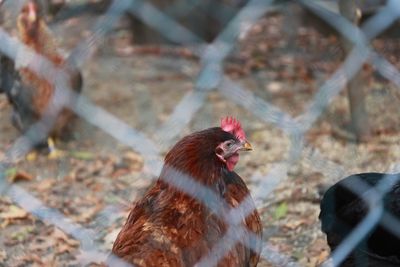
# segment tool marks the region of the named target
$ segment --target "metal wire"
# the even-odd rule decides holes
[[[108,255],[102,251],[102,247],[97,240],[96,232],[73,222],[57,210],[46,207],[41,201],[17,185],[11,185],[6,181],[5,172],[8,164],[23,156],[35,146],[49,132],[57,115],[63,107],[69,107],[79,116],[142,155],[145,160],[145,170],[154,176],[158,176],[163,165],[160,152],[169,147],[182,131],[195,117],[198,110],[206,104],[208,94],[212,91],[216,91],[231,101],[241,106],[266,123],[282,130],[291,139],[291,147],[287,157],[284,161],[276,163],[271,173],[276,174],[274,182],[268,183],[268,189],[255,194],[256,203],[260,203],[287,176],[288,166],[298,160],[301,152],[305,152],[307,158],[313,167],[320,170],[330,166],[329,173],[337,178],[342,176],[346,171],[340,166],[325,159],[321,153],[308,146],[303,139],[304,135],[316,121],[351,78],[360,70],[364,63],[369,61],[383,76],[400,86],[400,74],[395,67],[370,47],[370,41],[391,25],[400,15],[399,5],[394,0],[390,1],[360,28],[355,26],[342,17],[320,6],[314,1],[298,0],[298,2],[331,24],[344,37],[353,43],[354,47],[342,64],[320,88],[303,114],[295,118],[272,104],[260,98],[225,75],[223,69],[224,60],[234,49],[240,35],[248,25],[254,24],[263,16],[267,16],[274,1],[251,0],[247,2],[219,35],[209,44],[168,15],[173,13],[161,11],[149,2],[138,0],[116,0],[111,3],[107,11],[97,21],[89,37],[76,46],[68,60],[81,67],[93,54],[116,22],[126,13],[130,13],[174,43],[200,43],[195,50],[201,61],[201,69],[194,83],[194,90],[189,92],[184,96],[153,138],[131,127],[120,119],[93,103],[85,97],[77,95],[68,88],[64,70],[54,67],[52,63],[25,46],[0,28],[0,52],[13,59],[18,66],[26,66],[55,86],[56,91],[42,119],[16,140],[12,147],[6,153],[6,159],[0,163],[0,192],[9,196],[16,203],[46,223],[53,225],[80,241],[82,253],[87,258],[104,258]],[[245,199],[238,207],[232,208],[211,190],[195,181],[192,177],[168,166],[164,166],[168,171],[166,182],[194,197],[229,225],[227,232],[215,246],[212,253],[203,257],[195,266],[214,266],[238,241],[251,248],[252,242],[243,241],[243,236],[249,236],[253,239],[263,243],[263,257],[270,262],[282,266],[299,266],[283,253],[272,250],[267,241],[261,240],[242,226],[241,220],[254,211],[249,197]],[[365,200],[370,206],[370,212],[332,255],[326,265],[339,265],[383,215],[382,223],[389,229],[398,224],[398,219],[383,210],[381,199],[396,180],[384,179]],[[196,3],[192,1],[183,1],[176,5],[177,13],[188,12]],[[114,256],[115,264],[123,266],[130,265]],[[7,3],[7,8],[15,8],[18,3],[18,9],[21,5],[20,1],[13,4]],[[348,188],[356,191],[364,186],[361,180],[359,186]],[[105,210],[103,216],[112,216]],[[399,230],[393,230],[393,234],[399,234]],[[217,206],[213,203],[224,203]],[[270,180],[264,177],[262,181]]]

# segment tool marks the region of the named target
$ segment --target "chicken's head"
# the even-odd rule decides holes
[[[38,3],[34,0],[28,0],[24,6],[22,8],[20,13],[18,17],[18,28],[21,35],[25,36],[29,36],[30,38],[34,38],[37,34],[38,26],[41,20],[39,7]]]
[[[204,183],[208,184],[213,183],[215,178],[220,177],[220,167],[226,168],[229,172],[233,170],[239,159],[239,151],[247,151],[252,150],[251,145],[247,142],[245,134],[239,122],[235,119],[229,117],[222,119],[220,127],[215,127],[196,132],[186,136],[176,143],[172,149],[167,154],[165,158],[165,163],[169,166],[176,168],[178,170],[188,174]]]
[[[249,151],[253,149],[250,144],[247,140],[244,132],[239,121],[234,118],[230,117],[226,117],[221,120],[221,128],[226,132],[230,133],[235,137],[229,139],[222,142],[216,147],[215,152],[217,156],[221,161],[225,163],[229,171],[233,171],[233,170],[239,159],[238,151]]]

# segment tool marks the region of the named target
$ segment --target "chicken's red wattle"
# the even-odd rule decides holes
[[[235,166],[239,160],[239,155],[240,154],[236,153],[234,154],[228,158],[226,160],[226,164],[229,171],[233,171],[233,170]]]

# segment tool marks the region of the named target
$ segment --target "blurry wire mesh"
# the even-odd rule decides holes
[[[154,136],[150,137],[143,132],[132,127],[85,97],[74,93],[68,88],[63,70],[53,66],[50,62],[13,38],[4,30],[0,31],[0,51],[15,61],[16,65],[26,66],[55,86],[56,90],[43,118],[31,127],[24,135],[19,137],[6,153],[6,159],[0,164],[1,176],[1,192],[11,197],[13,201],[45,222],[56,226],[81,242],[81,249],[90,260],[96,257],[106,258],[98,239],[95,230],[86,228],[74,222],[57,210],[46,207],[41,201],[19,186],[9,184],[6,179],[6,166],[29,152],[50,130],[58,113],[66,105],[82,118],[139,153],[145,159],[144,170],[154,176],[158,176],[162,166],[161,154],[163,150],[167,149],[195,117],[198,111],[206,104],[208,94],[216,90],[230,101],[240,105],[262,121],[280,129],[290,138],[291,144],[286,160],[276,164],[276,181],[270,186],[276,186],[285,178],[289,167],[296,162],[303,151],[309,152],[303,137],[331,102],[362,67],[365,62],[369,62],[377,71],[399,86],[399,74],[395,67],[370,46],[370,41],[392,24],[400,15],[400,10],[395,0],[389,1],[359,28],[343,17],[325,8],[314,1],[296,1],[327,22],[353,45],[351,50],[339,68],[322,84],[303,114],[295,117],[261,98],[232,79],[224,73],[223,63],[237,45],[239,36],[245,34],[249,28],[274,8],[275,1],[231,1],[238,2],[237,12],[233,12],[229,5],[221,3],[216,6],[209,4],[213,12],[212,17],[217,21],[227,16],[233,19],[218,22],[223,30],[210,40],[210,33],[205,34],[195,28],[186,28],[179,18],[199,5],[194,1],[178,1],[174,5],[161,9],[146,1],[110,1],[101,17],[97,19],[88,37],[81,42],[72,51],[68,59],[81,67],[93,54],[95,50],[103,41],[116,22],[127,13],[154,30],[165,39],[177,44],[189,45],[193,48],[193,52],[200,60],[201,68],[195,81],[193,89],[185,94]],[[223,201],[208,188],[197,183],[189,176],[176,170],[171,170],[174,175],[168,178],[167,182],[197,199],[226,222],[230,226],[224,237],[216,244],[215,251],[198,262],[197,266],[214,266],[238,242],[242,242],[242,235],[253,235],[240,224],[239,214],[249,214],[253,212],[246,198],[236,209],[222,211],[214,209],[210,200]],[[377,222],[383,211],[380,200],[395,181],[384,180],[366,201],[373,207],[368,215],[332,256],[330,263],[337,266]],[[264,243],[262,257],[273,264],[280,266],[295,266],[298,264],[283,253],[271,249],[267,240],[257,240]],[[325,168],[323,155],[317,152],[307,156],[313,162],[321,161],[319,169]],[[2,7],[18,10],[24,1],[6,1]],[[384,221],[388,228],[395,229],[398,222],[388,213]],[[264,199],[274,188],[260,189],[257,198]],[[103,216],[112,218],[112,213],[105,209]],[[336,176],[340,176],[344,172],[333,167]],[[62,16],[69,16],[68,11],[73,15],[75,10],[66,10]]]

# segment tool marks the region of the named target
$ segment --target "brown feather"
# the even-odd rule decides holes
[[[140,200],[136,202],[128,217],[126,222],[114,243],[113,254],[136,266],[192,266],[212,252],[215,246],[227,232],[228,224],[219,215],[227,214],[226,207],[235,209],[250,193],[242,179],[236,173],[228,171],[223,163],[216,158],[214,150],[221,141],[236,137],[216,127],[192,134],[184,138],[176,144],[166,156],[164,167],[157,181]],[[240,243],[236,243],[218,262],[218,266],[257,266],[261,245],[262,228],[259,216],[253,202],[251,202],[254,211],[248,216],[242,220],[242,225],[249,231],[254,233],[259,239],[254,245],[255,251]],[[222,212],[216,215],[195,196],[185,193],[168,183],[169,177],[177,174],[176,170],[191,176],[198,182],[206,186],[220,198],[226,202],[226,204],[211,199],[209,205]],[[245,235],[246,241],[255,242]]]

